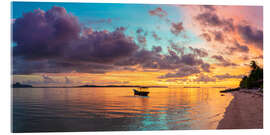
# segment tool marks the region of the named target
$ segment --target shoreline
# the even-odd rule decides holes
[[[218,123],[217,129],[262,129],[263,127],[263,93],[258,90],[253,89],[249,90],[244,89],[240,89],[240,90],[228,92],[228,93],[232,94],[234,98],[232,100],[229,105],[226,109],[223,119]]]

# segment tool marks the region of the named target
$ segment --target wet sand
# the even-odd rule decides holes
[[[240,89],[241,90],[228,93],[228,94],[232,93],[234,97],[230,104],[226,109],[226,111],[224,115],[224,117],[219,123],[217,127],[217,129],[262,129],[263,127],[263,94],[260,92],[256,90],[253,91]]]

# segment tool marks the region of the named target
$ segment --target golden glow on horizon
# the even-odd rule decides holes
[[[158,77],[169,72],[167,71],[152,72],[132,71],[115,71],[102,74],[95,74],[77,73],[73,73],[45,74],[53,79],[57,83],[47,84],[52,86],[57,85],[72,86],[88,84],[89,85],[135,85],[154,86],[152,85],[161,86],[199,86],[204,87],[225,86],[238,86],[240,79],[230,79],[218,80],[218,79],[214,82],[198,82],[192,81],[198,78],[198,76],[194,75],[189,76],[181,78],[173,78],[159,79]],[[42,74],[36,74],[34,75],[14,75],[16,81],[23,80],[35,80],[42,81]],[[216,68],[211,75],[213,76],[217,75],[221,75],[227,72],[224,72],[226,68]],[[248,68],[245,69],[239,69],[229,70],[232,75],[239,75],[235,73],[249,72]],[[70,84],[65,84],[65,77],[68,77],[74,83]],[[181,79],[186,79],[189,81],[181,81]],[[38,84],[34,84],[36,85],[44,86],[44,84]]]

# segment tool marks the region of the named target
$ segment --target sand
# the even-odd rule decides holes
[[[262,93],[255,90],[254,91],[246,90],[241,89],[241,90],[228,93],[229,94],[233,94],[234,98],[226,109],[226,111],[224,115],[224,117],[219,123],[217,127],[217,129],[262,129],[263,127],[263,95]]]

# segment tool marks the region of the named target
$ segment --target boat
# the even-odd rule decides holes
[[[147,95],[151,92],[148,91],[148,87],[139,87],[137,91],[137,89],[133,89],[134,93],[134,95],[145,96],[149,96]]]

